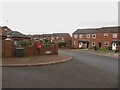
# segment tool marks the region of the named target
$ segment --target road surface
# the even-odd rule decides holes
[[[65,50],[60,50],[59,53],[60,53],[73,56],[73,58],[71,61],[63,63],[51,65],[43,66],[22,67],[3,67],[3,84],[3,88],[117,88],[118,86],[118,60],[113,58],[107,57],[99,56],[88,54],[82,52],[78,52]]]

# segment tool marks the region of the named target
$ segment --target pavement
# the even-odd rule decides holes
[[[54,64],[68,61],[72,59],[72,57],[70,56],[65,55],[61,54],[57,54],[59,55],[47,55],[39,56],[25,57],[10,58],[2,58],[2,64],[0,66],[30,66],[45,65]]]
[[[74,51],[87,53],[101,56],[105,56],[115,58],[120,58],[120,52],[114,53],[116,52],[99,52],[92,49],[68,49],[66,50]]]

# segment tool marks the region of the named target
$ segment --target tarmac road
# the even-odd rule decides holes
[[[102,69],[106,71],[108,71],[113,74],[118,75],[118,59],[117,58],[113,58],[105,56],[100,56],[91,54],[85,53],[81,51],[81,52],[72,51],[66,50],[59,50],[59,54],[60,53],[72,56],[73,57],[76,59],[88,64],[96,67],[100,69]]]
[[[65,54],[73,56],[73,58],[71,61],[63,63],[51,65],[43,66],[22,67],[3,67],[3,74],[2,72],[3,77],[2,84],[3,88],[117,88],[118,86],[118,60],[113,58],[107,57],[99,56],[88,54],[81,52],[77,53],[79,52],[64,50],[60,50],[59,53]]]

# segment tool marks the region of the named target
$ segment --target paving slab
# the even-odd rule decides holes
[[[72,57],[70,56],[65,55],[61,54],[57,54],[59,55],[49,55],[39,56],[25,57],[10,58],[2,58],[2,64],[0,66],[28,66],[39,65],[43,65],[54,64],[68,61],[72,59]]]

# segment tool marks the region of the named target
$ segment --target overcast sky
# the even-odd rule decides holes
[[[85,28],[107,26],[114,26],[118,25],[118,3],[116,2],[3,2],[2,5],[2,26],[6,26],[6,25],[15,31],[19,31],[25,34],[38,34],[45,33],[64,32],[73,33],[76,29],[81,28]]]

